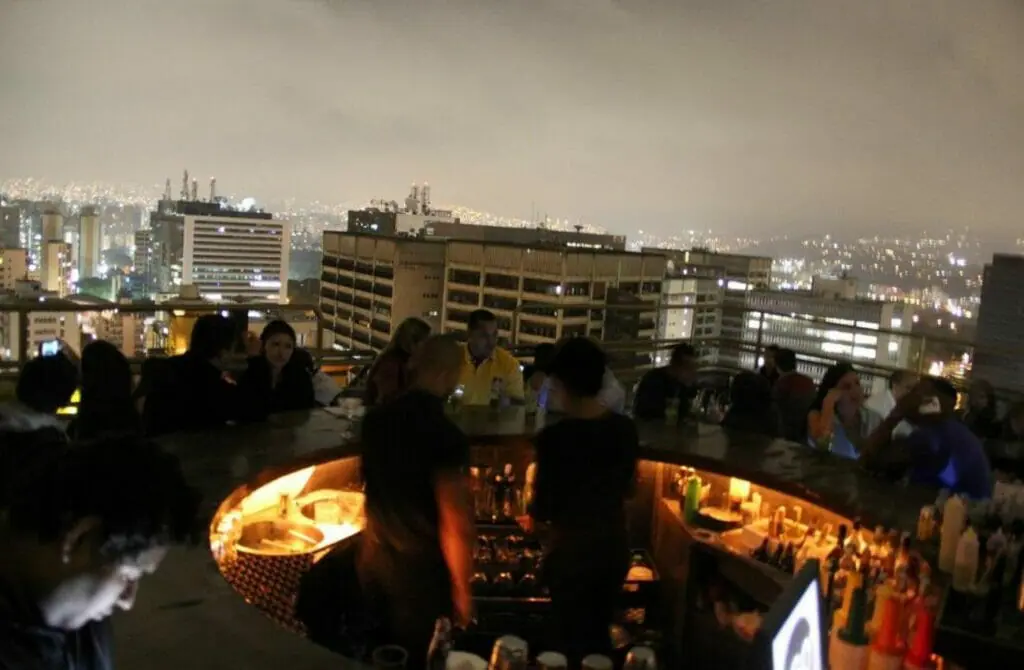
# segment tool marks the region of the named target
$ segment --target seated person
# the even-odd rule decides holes
[[[638,435],[632,419],[610,411],[599,399],[606,367],[604,351],[589,338],[574,338],[561,341],[550,366],[553,395],[567,417],[546,427],[536,438],[537,465],[534,497],[530,511],[532,520],[550,523],[551,539],[543,576],[552,597],[552,631],[557,639],[556,648],[568,656],[571,667],[577,667],[584,654],[610,652],[609,628],[622,583],[628,571],[630,554],[624,501],[632,494],[638,449]]]
[[[957,391],[951,383],[944,379],[931,377],[924,379],[901,399],[864,444],[863,458],[870,463],[892,440],[893,429],[902,421],[908,420],[915,428],[907,438],[894,442],[906,446],[910,460],[909,477],[911,481],[949,490],[976,499],[989,499],[993,494],[994,480],[990,464],[980,441],[955,414]]]
[[[108,438],[62,451],[23,478],[13,492],[0,538],[4,549],[0,554],[0,669],[106,669],[112,664],[110,614],[132,608],[141,579],[157,570],[169,546],[198,538],[200,529],[197,517],[199,497],[187,486],[177,459],[136,438]]]
[[[264,418],[266,409],[263,403],[256,402],[245,386],[240,387],[223,369],[234,340],[234,330],[230,321],[219,315],[207,314],[198,318],[192,330],[188,351],[184,354],[170,358],[157,370],[158,376],[154,379],[143,406],[145,431],[152,435],[221,427],[234,420]],[[263,343],[249,332],[246,343],[247,353],[251,358],[260,355]]]
[[[772,437],[777,435],[777,420],[772,403],[771,395],[772,391],[771,383],[765,375],[751,372],[742,372],[734,378],[730,386],[730,406],[721,422],[723,428]]]
[[[1004,424],[1000,421],[997,411],[997,401],[994,389],[991,384],[984,380],[973,380],[970,385],[967,396],[967,406],[963,418],[964,423],[981,439],[997,439],[1004,436]]]
[[[619,414],[625,414],[626,393],[624,389],[610,368],[606,368],[602,380],[602,386],[598,398],[599,402],[608,409]],[[558,406],[556,396],[550,392],[553,380],[546,374],[538,396],[538,405],[551,412],[561,412],[562,408]]]
[[[540,394],[542,388],[547,378],[546,371],[555,350],[555,345],[548,343],[537,344],[534,349],[533,362],[524,366],[523,375],[526,389],[536,394]]]
[[[866,401],[866,406],[883,418],[889,415],[901,397],[907,393],[917,384],[919,380],[916,374],[903,370],[898,370],[889,377],[887,390],[874,394]],[[911,433],[913,428],[908,422],[902,422],[895,430],[894,437],[905,437]]]
[[[260,335],[261,355],[249,357],[247,368],[240,378],[240,386],[249,390],[247,401],[261,405],[259,414],[265,414],[310,409],[316,406],[311,366],[312,361],[301,355],[296,355],[296,335],[294,329],[283,320],[273,320],[266,325]]]
[[[96,340],[83,347],[81,359],[81,393],[77,414],[69,426],[68,433],[74,441],[90,440],[103,436],[131,434],[139,435],[141,431],[141,421],[133,398],[134,382],[130,363],[121,351],[113,344],[104,340]]]
[[[410,383],[408,366],[411,358],[431,332],[430,326],[424,320],[410,316],[401,322],[387,346],[377,357],[369,369],[363,401],[366,406],[372,406],[389,402],[406,391]]]
[[[636,419],[665,419],[667,405],[674,400],[679,402],[679,417],[686,415],[697,393],[696,387],[698,364],[696,352],[690,344],[682,343],[672,348],[669,365],[648,371],[642,378],[638,385],[634,400],[633,412]]]
[[[797,371],[797,360],[795,352],[791,349],[781,348],[774,355],[779,376],[772,389],[773,399],[778,415],[780,427],[780,436],[788,440],[803,443],[807,440],[807,416],[815,400],[817,389],[813,379]]]
[[[857,371],[849,363],[838,363],[827,370],[818,388],[818,393],[807,418],[809,444],[813,447],[826,450],[844,457],[854,459],[859,457],[862,444],[882,421],[881,417],[865,406],[865,398]]]
[[[68,405],[78,386],[79,372],[74,362],[62,353],[49,356],[39,356],[27,362],[23,367],[17,381],[15,392],[16,401],[0,405],[0,437],[0,442],[9,442],[15,439],[12,435],[30,433],[43,429],[59,434],[62,440],[65,434],[65,426],[57,416],[58,410]]]
[[[779,345],[771,344],[764,348],[763,364],[757,372],[768,381],[770,386],[774,386],[781,375],[781,371],[777,364],[777,355],[780,350]]]
[[[459,382],[463,389],[462,402],[467,405],[490,405],[492,397],[492,390],[496,391],[501,405],[524,405],[524,381],[518,360],[508,351],[497,344],[498,334],[497,318],[491,311],[480,309],[469,314],[467,341]]]

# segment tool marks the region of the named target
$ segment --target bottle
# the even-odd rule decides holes
[[[771,553],[770,544],[770,540],[766,537],[761,545],[753,551],[752,556],[755,560],[764,563],[768,563]]]
[[[770,560],[770,564],[778,569],[782,569],[782,563],[785,550],[784,543],[780,541],[777,544],[776,549]]]
[[[445,670],[447,666],[447,662],[449,654],[452,648],[452,625],[450,620],[446,617],[441,617],[435,622],[434,633],[428,648],[426,663],[427,670]]]
[[[686,496],[684,510],[684,517],[686,522],[690,524],[695,524],[699,512],[702,484],[700,477],[695,474],[687,481],[686,492]]]
[[[845,524],[841,524],[838,531],[837,544],[829,553],[828,558],[834,558],[838,567],[839,560],[843,557],[846,543],[848,529]]]
[[[974,585],[978,570],[979,552],[979,543],[977,535],[972,527],[968,527],[961,537],[957,546],[953,574],[953,589],[962,592],[969,592]]]
[[[623,670],[657,670],[657,662],[654,650],[649,647],[643,646],[634,646],[629,651],[626,656],[623,666]]]
[[[784,538],[786,531],[785,523],[787,510],[786,510],[785,506],[780,505],[775,511],[772,517],[769,528],[769,532],[773,539],[780,540],[780,541]]]
[[[517,512],[517,505],[519,494],[517,483],[512,464],[508,463],[504,467],[503,475],[505,492],[502,509],[502,517],[506,519],[510,519],[514,518]]]
[[[523,493],[523,505],[525,513],[529,513],[534,497],[537,465],[534,461],[527,466],[524,482]]]
[[[794,548],[792,543],[787,543],[786,546],[785,551],[782,556],[780,565],[780,569],[784,572],[791,574],[794,572],[795,564],[795,555]]]
[[[934,530],[935,520],[935,508],[930,505],[922,507],[920,512],[917,527],[917,539],[922,542],[929,541],[932,537]]]
[[[952,573],[956,562],[957,548],[965,525],[967,512],[965,502],[958,496],[950,496],[943,507],[943,517],[940,535],[940,543],[938,563],[939,570],[946,573]]]
[[[492,379],[490,394],[489,404],[492,409],[497,409],[501,406],[502,396],[502,386],[503,386],[501,378],[496,377]]]

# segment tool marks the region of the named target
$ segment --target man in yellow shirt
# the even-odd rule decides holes
[[[496,391],[500,405],[524,403],[524,387],[522,374],[518,360],[507,350],[497,346],[498,330],[497,318],[491,311],[480,309],[470,313],[468,324],[468,336],[460,378],[460,384],[463,388],[462,402],[466,405],[489,405],[492,399],[492,389]]]

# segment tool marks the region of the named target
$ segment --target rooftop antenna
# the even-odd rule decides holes
[[[211,203],[216,202],[216,178],[212,177],[210,180],[210,187],[209,200]]]
[[[164,200],[167,201],[171,200],[171,181],[169,177],[165,180],[165,187],[163,197]]]
[[[180,194],[180,199],[184,201],[184,200],[188,200],[189,190],[188,188],[189,184],[189,174],[186,168],[183,173],[181,193]]]
[[[191,201],[194,202],[198,201],[198,189],[197,180],[193,178],[191,184]]]
[[[430,210],[430,203],[431,195],[429,183],[425,182],[424,183],[421,190],[421,208],[423,214],[428,214]]]

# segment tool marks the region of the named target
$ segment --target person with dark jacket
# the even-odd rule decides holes
[[[141,579],[157,569],[170,545],[198,538],[198,496],[187,486],[178,461],[155,446],[135,438],[101,440],[64,450],[21,479],[10,499],[0,537],[4,549],[0,554],[0,670],[112,670],[110,614],[131,608]]]
[[[680,419],[689,413],[690,405],[697,393],[696,387],[698,367],[697,353],[691,345],[683,343],[672,348],[669,365],[650,370],[643,376],[636,389],[633,411],[636,419],[664,419],[669,402],[678,402],[678,414]]]
[[[192,331],[188,352],[168,359],[161,367],[146,398],[143,411],[146,434],[157,435],[173,432],[210,429],[224,426],[228,421],[253,420],[265,417],[263,403],[251,401],[255,393],[237,383],[223,370],[224,360],[234,341],[234,330],[228,319],[219,315],[203,315],[197,319]],[[251,336],[245,344],[250,357],[259,355],[262,345],[258,338]]]
[[[130,363],[117,347],[107,341],[97,340],[84,347],[81,359],[81,398],[76,416],[69,429],[69,433],[74,440],[94,439],[102,435],[127,434],[138,434],[141,429],[141,420],[136,409],[133,397],[133,378]]]
[[[797,370],[797,359],[794,351],[787,348],[780,348],[775,354],[776,368],[780,374],[772,389],[773,399],[777,412],[781,437],[795,442],[806,443],[807,435],[807,416],[816,398],[817,386],[811,378]]]
[[[247,390],[248,402],[260,404],[259,413],[264,414],[310,409],[316,406],[311,367],[304,356],[296,355],[296,335],[294,329],[283,320],[273,320],[265,326],[260,336],[262,353],[249,358],[248,365],[240,380],[240,386]]]
[[[963,417],[963,421],[975,435],[982,439],[995,439],[1003,436],[1004,426],[998,417],[996,396],[992,385],[984,380],[976,380],[971,382],[968,393],[968,401],[966,411]]]
[[[770,437],[777,437],[778,421],[772,402],[772,390],[770,382],[764,375],[751,372],[741,372],[733,379],[730,388],[730,406],[721,423],[723,428]]]

